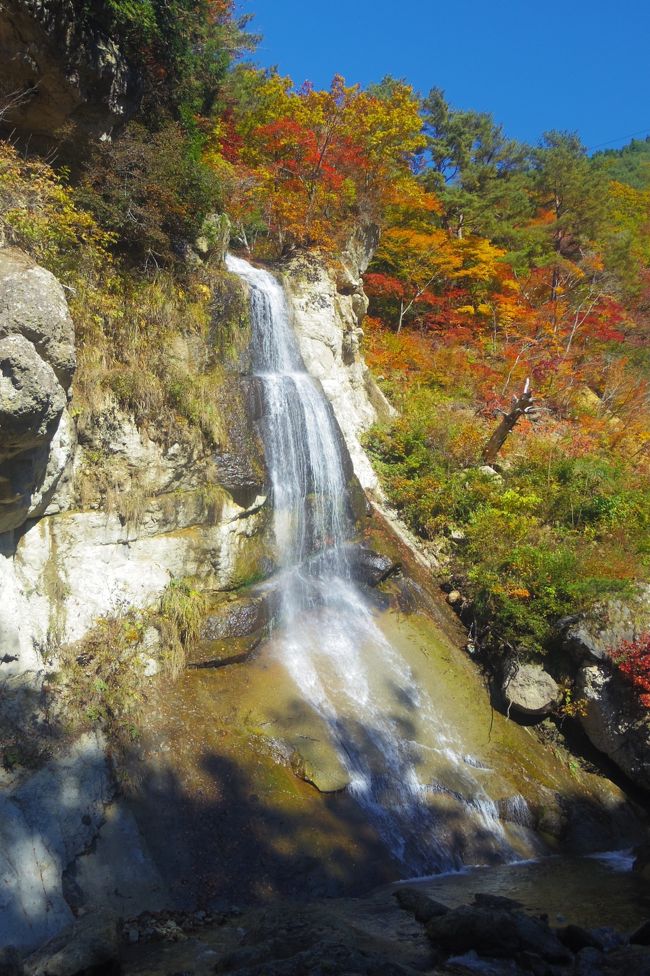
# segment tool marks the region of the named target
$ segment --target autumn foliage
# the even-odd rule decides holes
[[[417,533],[442,556],[475,606],[477,628],[499,643],[543,653],[550,645],[555,620],[613,592],[632,590],[650,565],[650,142],[590,156],[575,134],[548,131],[534,148],[512,141],[487,113],[453,109],[437,87],[422,98],[408,83],[388,77],[365,89],[336,75],[324,90],[241,60],[254,43],[231,0],[84,1],[79,15],[116,34],[142,67],[144,93],[139,117],[76,164],[74,181],[44,163],[21,160],[10,146],[0,156],[1,230],[58,272],[77,297],[82,331],[105,339],[119,364],[112,375],[123,406],[152,415],[162,403],[177,415],[195,415],[194,403],[169,375],[144,384],[148,367],[133,350],[157,350],[160,335],[137,311],[144,293],[157,311],[185,301],[202,323],[207,315],[204,288],[192,249],[207,214],[226,212],[232,228],[231,247],[260,262],[281,262],[302,249],[316,250],[331,263],[361,226],[380,242],[364,280],[371,307],[364,323],[366,358],[399,416],[369,433],[368,444],[390,502]],[[489,438],[529,381],[536,409],[520,418],[498,450],[491,471],[481,463]],[[628,658],[639,674],[643,662],[636,652]]]
[[[622,641],[612,653],[612,658],[621,673],[630,681],[638,695],[639,700],[645,707],[650,707],[650,631],[633,641]]]

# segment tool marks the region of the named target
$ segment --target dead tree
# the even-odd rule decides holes
[[[530,387],[530,382],[527,378],[522,394],[512,397],[512,406],[509,412],[503,414],[502,419],[487,443],[482,453],[482,461],[488,465],[495,461],[507,437],[514,428],[519,419],[525,415],[532,419],[536,414],[536,409],[533,403],[533,397]]]

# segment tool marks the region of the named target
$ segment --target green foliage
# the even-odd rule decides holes
[[[498,641],[523,646],[533,653],[545,650],[557,618],[584,609],[605,594],[625,591],[646,572],[649,560],[650,500],[642,478],[635,478],[626,466],[596,454],[576,456],[553,440],[527,444],[497,476],[474,465],[486,430],[481,421],[431,390],[415,389],[405,401],[403,415],[388,426],[373,428],[366,443],[383,479],[389,499],[417,533],[430,540],[452,529],[461,530],[464,538],[453,554],[452,568],[472,597],[478,622]]]
[[[247,17],[234,17],[232,0],[106,0],[84,0],[80,13],[90,28],[100,27],[116,40],[144,76],[144,113],[152,119],[162,110],[170,108],[191,127],[195,116],[209,113],[218,95],[227,71],[233,60],[243,52],[254,49],[257,39],[246,32]]]
[[[195,239],[207,214],[220,206],[220,187],[212,171],[192,157],[189,140],[179,124],[169,122],[153,133],[139,123],[131,123],[118,141],[99,144],[87,166],[75,197],[81,205],[92,212],[99,223],[111,231],[119,245],[133,255],[155,262],[170,262],[181,257],[180,244]]]
[[[609,179],[626,184],[638,190],[647,189],[650,185],[650,135],[643,140],[634,139],[627,145],[619,149],[611,149],[602,151],[594,155],[594,163],[602,167]]]

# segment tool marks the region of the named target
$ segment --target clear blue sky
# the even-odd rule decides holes
[[[650,134],[650,0],[447,0],[443,3],[432,0],[238,0],[239,12],[255,14],[252,28],[264,36],[255,58],[261,66],[275,65],[299,84],[308,79],[319,87],[327,85],[334,73],[342,73],[348,82],[367,84],[389,74],[406,79],[423,93],[435,85],[443,88],[454,107],[490,111],[512,137],[535,143],[544,130],[552,128],[576,130],[590,149],[604,143],[623,145],[632,133]]]

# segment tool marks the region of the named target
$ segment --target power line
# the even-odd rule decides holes
[[[644,129],[627,135],[626,135],[592,146],[588,147],[588,151],[592,151],[624,140],[633,138],[638,135],[645,134],[647,137],[650,133],[650,125]]]

